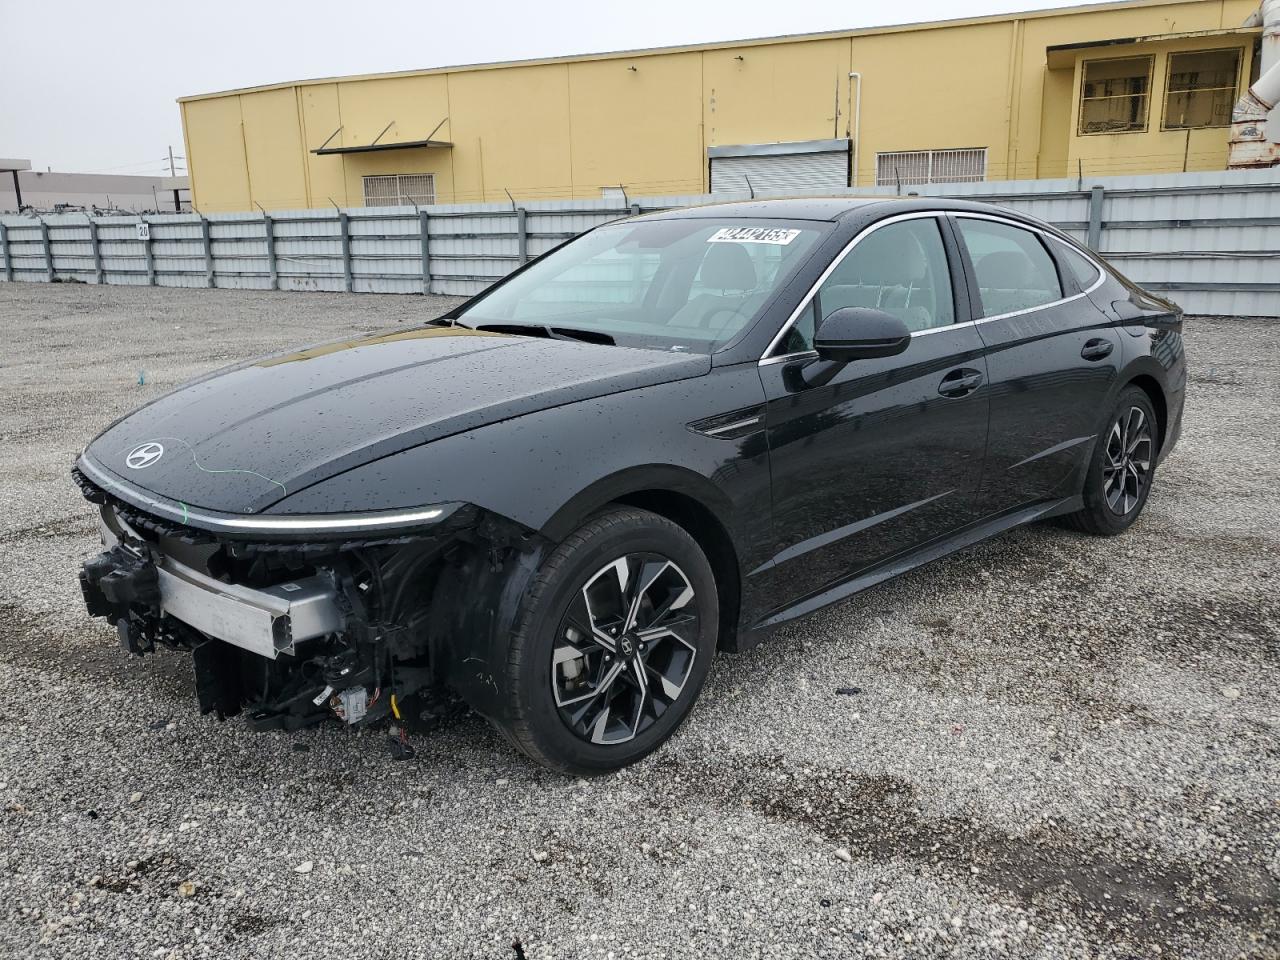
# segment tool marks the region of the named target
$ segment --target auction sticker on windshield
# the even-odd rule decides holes
[[[786,245],[792,242],[800,233],[799,229],[768,228],[758,227],[739,227],[729,228],[725,227],[718,230],[708,238],[707,242],[711,243],[722,242],[755,243],[778,245]]]

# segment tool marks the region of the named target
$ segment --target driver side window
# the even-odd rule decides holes
[[[874,229],[856,244],[819,288],[782,343],[780,353],[785,354],[812,349],[815,326],[820,319],[843,307],[865,307],[879,309],[901,318],[913,333],[954,323],[954,302],[946,254],[936,218],[928,217],[902,221]]]

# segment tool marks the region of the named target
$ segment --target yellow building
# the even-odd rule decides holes
[[[1241,27],[1257,0],[1131,0],[1021,14],[737,42],[284,83],[184,98],[180,101],[195,208],[205,212],[392,204],[595,198],[621,187],[632,196],[759,190],[1169,172],[1225,168],[1231,106],[1256,74],[1260,30]]]

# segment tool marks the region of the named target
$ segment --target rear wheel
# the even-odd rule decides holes
[[[687,531],[663,517],[639,509],[621,508],[596,516],[564,541],[546,560],[528,591],[510,650],[508,666],[512,721],[503,729],[511,741],[540,763],[565,772],[585,774],[606,772],[633,763],[661,745],[689,712],[703,684],[716,646],[719,603],[711,565]]]
[[[1064,519],[1074,528],[1097,535],[1115,535],[1124,531],[1138,519],[1149,495],[1155,470],[1159,429],[1155,411],[1147,394],[1138,387],[1127,387],[1121,393],[1105,430],[1096,444],[1085,480],[1082,509]]]

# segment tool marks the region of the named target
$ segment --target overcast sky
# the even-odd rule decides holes
[[[385,2],[381,0],[221,0],[200,4],[87,0],[0,0],[0,157],[30,158],[36,170],[160,174],[169,144],[181,155],[182,133],[176,97],[286,80],[778,35],[1066,6],[1080,0],[918,0],[912,3],[835,0],[638,0],[633,4],[596,0],[454,0],[447,2]]]

